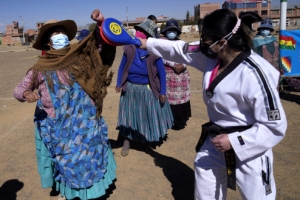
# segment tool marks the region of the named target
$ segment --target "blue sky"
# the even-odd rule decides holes
[[[85,26],[85,25],[93,22],[90,18],[90,14],[95,8],[99,8],[105,17],[112,17],[121,21],[126,20],[126,7],[128,7],[128,19],[133,20],[138,17],[146,17],[151,14],[158,16],[162,15],[179,19],[184,19],[188,10],[192,16],[194,5],[210,2],[212,3],[219,2],[222,4],[225,1],[215,0],[206,1],[200,0],[150,0],[146,1],[140,0],[106,0],[108,1],[100,0],[54,0],[49,1],[37,0],[23,1],[17,0],[6,0],[1,2],[0,7],[0,32],[5,32],[5,26],[11,24],[15,20],[19,21],[19,25],[25,24],[25,30],[30,29],[36,29],[36,22],[43,22],[52,19],[56,19],[60,20],[67,19],[71,19],[76,22],[78,26]],[[280,6],[280,1],[278,0],[274,0],[271,6]],[[297,4],[297,0],[288,0],[288,5]],[[24,20],[22,21],[19,16]]]

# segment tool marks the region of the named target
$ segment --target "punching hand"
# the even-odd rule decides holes
[[[104,17],[101,13],[99,9],[95,9],[91,14],[91,18],[99,24],[100,24],[104,21]]]

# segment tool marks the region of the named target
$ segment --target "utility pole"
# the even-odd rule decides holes
[[[20,18],[23,23],[23,43],[25,44],[24,30],[25,28],[24,29],[25,25],[24,27],[25,24],[22,18],[23,17],[19,15]]]
[[[128,28],[128,7],[126,7],[126,12],[127,24],[127,30]]]
[[[280,13],[280,31],[282,30],[286,30],[286,21],[287,5],[287,0],[281,0]]]

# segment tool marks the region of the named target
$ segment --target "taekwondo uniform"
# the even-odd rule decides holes
[[[246,50],[239,54],[214,80],[210,81],[213,70],[219,61],[218,58],[214,59],[210,59],[200,52],[192,48],[186,43],[182,41],[171,42],[166,40],[160,40],[149,38],[147,41],[148,52],[175,62],[182,63],[192,66],[203,72],[203,98],[206,105],[209,118],[212,124],[224,130],[226,130],[222,133],[231,133],[228,135],[232,147],[234,168],[230,169],[227,162],[226,152],[221,152],[217,150],[210,140],[216,135],[208,134],[202,143],[200,149],[198,149],[194,163],[195,185],[195,199],[226,199],[227,191],[227,187],[235,190],[235,183],[239,188],[240,192],[243,199],[252,200],[261,199],[275,199],[276,195],[276,189],[273,172],[273,157],[272,148],[282,140],[285,134],[287,127],[287,120],[279,96],[277,89],[279,73],[270,63],[251,50]],[[227,127],[247,127],[239,131],[226,131]],[[229,178],[233,173],[234,177]]]

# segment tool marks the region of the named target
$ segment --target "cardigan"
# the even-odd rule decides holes
[[[157,56],[151,55],[150,55],[146,58],[147,67],[149,82],[151,88],[156,98],[160,98],[159,97],[160,94],[165,95],[166,93],[166,74],[164,70],[163,71],[159,73],[159,72],[156,65],[156,61],[161,58]],[[129,70],[134,59],[136,50],[136,46],[132,45],[126,45],[128,46],[124,46],[124,53],[127,57],[127,61],[124,68],[121,79],[121,84],[118,86],[122,87],[122,91],[126,91],[127,87],[127,79],[129,74]]]

